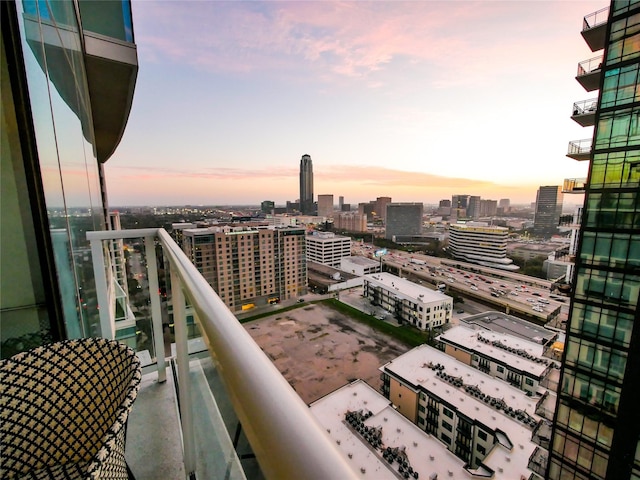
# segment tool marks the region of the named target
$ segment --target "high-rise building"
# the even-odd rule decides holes
[[[393,240],[395,236],[414,235],[418,235],[422,234],[422,220],[424,207],[422,203],[390,203],[387,205],[385,239]]]
[[[590,161],[573,283],[573,296],[571,301],[547,475],[549,479],[627,480],[640,478],[640,322],[637,307],[640,300],[640,146],[637,123],[640,101],[640,49],[638,44],[640,21],[640,2],[612,1],[609,8],[584,17],[582,34],[592,51],[604,49],[603,55],[579,65],[577,80],[589,91],[600,89],[600,97],[586,102],[598,104],[594,112],[574,107],[573,120],[584,120],[586,125],[595,125],[592,146],[582,155],[576,148],[576,142],[571,142],[568,157]]]
[[[313,167],[311,157],[305,153],[300,160],[300,196],[299,201],[301,213],[307,215],[315,215],[313,185]]]
[[[334,216],[334,229],[343,231],[354,232],[367,232],[367,215],[361,215],[355,212],[341,212]]]
[[[376,206],[374,201],[370,202],[362,202],[358,204],[358,213],[361,215],[366,215],[370,218],[375,210],[375,206]]]
[[[499,208],[502,208],[504,213],[508,212],[508,211],[510,208],[510,199],[506,198],[507,199],[500,199],[498,205]]]
[[[333,194],[326,194],[324,195],[318,195],[317,210],[317,215],[321,217],[333,217]]]
[[[452,195],[450,215],[452,220],[460,218],[467,218],[467,210],[469,206],[470,199],[470,195],[464,195],[461,194],[457,195]]]
[[[495,216],[497,212],[497,201],[488,199],[486,200],[480,200],[480,210],[479,217]]]
[[[249,306],[264,304],[275,298],[286,300],[306,293],[307,275],[306,264],[305,229],[295,227],[278,227],[260,228],[239,226],[235,227],[226,226],[186,230],[183,231],[183,250],[206,280],[231,310],[240,310]]]
[[[477,220],[480,216],[481,204],[481,196],[470,196],[467,209],[467,217],[471,219]]]
[[[534,235],[544,237],[549,237],[557,233],[563,204],[563,195],[561,186],[540,186],[537,192],[534,221]]]
[[[132,103],[138,69],[129,2],[92,2],[88,1],[22,2],[4,1],[0,3],[2,27],[1,61],[2,95],[1,153],[0,252],[1,267],[0,328],[2,357],[11,356],[17,349],[25,349],[53,340],[99,334],[99,314],[87,230],[107,230],[108,222],[103,165],[113,154],[123,135]],[[118,269],[119,258],[115,257],[115,279],[120,281]],[[118,242],[113,242],[110,250],[119,249]]]
[[[344,200],[344,196],[339,196],[338,208],[340,212],[341,211],[343,210]]]
[[[389,203],[391,203],[392,199],[391,197],[377,197],[376,202],[375,211],[378,217],[381,218],[384,222],[386,219],[386,208]]]
[[[266,200],[261,202],[261,211],[266,214],[272,214],[275,207],[275,202],[268,200]]]

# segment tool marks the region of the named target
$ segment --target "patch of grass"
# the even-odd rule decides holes
[[[319,302],[347,316],[367,325],[376,330],[388,335],[410,347],[414,347],[425,343],[432,345],[435,343],[429,338],[429,333],[420,330],[412,326],[395,326],[383,321],[377,319],[373,316],[364,313],[351,306],[334,299],[327,299]]]

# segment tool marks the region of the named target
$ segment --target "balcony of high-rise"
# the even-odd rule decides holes
[[[595,125],[595,115],[597,108],[597,98],[594,98],[586,100],[574,102],[571,117],[575,122],[584,127],[593,126]]]
[[[600,80],[602,72],[601,68],[602,68],[603,57],[601,55],[584,61],[583,61],[578,64],[576,79],[586,91],[590,92],[598,89],[600,84]]]
[[[590,160],[591,156],[592,146],[592,138],[570,141],[568,147],[568,151],[566,156],[575,160],[580,161],[585,161]]]
[[[113,315],[117,309],[113,299],[113,256],[108,247],[117,238],[136,245],[146,261],[135,262],[136,274],[147,280],[148,290],[144,304],[148,303],[149,320],[137,323],[137,335],[124,341],[136,350],[143,365],[143,380],[128,426],[126,458],[133,473],[139,478],[345,478],[355,478],[356,465],[350,465],[346,455],[341,454],[296,392],[164,229],[89,231],[96,284],[96,299],[100,306],[100,337],[121,339],[120,326]]]
[[[606,29],[609,13],[609,8],[608,6],[599,10],[586,15],[583,20],[583,27],[581,33],[582,36],[589,47],[593,52],[603,49],[605,45],[606,33]]]
[[[568,178],[563,180],[563,184],[562,193],[573,194],[580,194],[584,193],[587,185],[587,178]]]

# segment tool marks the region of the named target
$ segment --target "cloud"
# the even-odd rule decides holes
[[[344,2],[310,1],[294,2],[155,1],[134,3],[138,47],[145,57],[157,61],[164,59],[214,72],[239,73],[259,72],[301,79],[312,77],[324,80],[371,78],[394,62],[400,62],[406,70],[417,69],[432,86],[443,88],[470,82],[480,83],[499,75],[523,69],[539,71],[542,54],[546,64],[556,55],[555,36],[560,29],[542,27],[575,19],[576,6],[553,2],[440,2],[432,1],[410,2]],[[378,86],[380,80],[376,79],[364,85]]]

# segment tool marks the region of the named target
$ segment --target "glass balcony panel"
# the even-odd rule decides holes
[[[133,26],[131,16],[131,6],[129,0],[111,1],[81,0],[79,3],[83,30],[96,33],[130,43],[134,43],[133,30]]]
[[[576,160],[580,161],[589,160],[591,156],[592,143],[592,139],[588,139],[578,140],[569,142],[569,144],[567,156]]]
[[[571,118],[579,124],[584,127],[589,126],[593,126],[595,123],[595,115],[597,108],[597,98],[575,102],[573,105],[572,114]]]
[[[602,55],[580,62],[578,65],[576,79],[583,87],[587,91],[593,91],[599,89],[600,78],[603,59]]]
[[[584,39],[591,50],[595,51],[603,49],[605,45],[606,28],[609,12],[609,7],[605,7],[584,17],[583,22],[583,28],[581,33]]]

